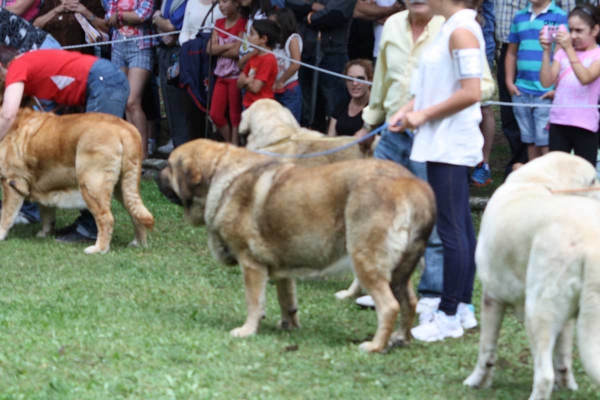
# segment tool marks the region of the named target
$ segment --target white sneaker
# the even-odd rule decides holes
[[[464,330],[457,315],[453,316],[448,316],[442,311],[438,311],[434,315],[433,320],[418,326],[412,329],[411,332],[415,339],[427,342],[432,342],[442,340],[448,337],[457,338],[463,336]]]
[[[457,310],[457,315],[459,316],[461,324],[464,329],[472,329],[478,325],[475,315],[474,310],[474,306],[471,304],[459,303]]]
[[[367,308],[375,308],[375,304],[371,296],[370,295],[366,295],[360,297],[356,299],[356,304],[362,307]]]
[[[162,146],[158,147],[157,151],[162,154],[169,154],[174,150],[174,146],[173,141],[171,138],[168,143]]]
[[[23,225],[30,224],[29,220],[20,212],[19,213],[15,220],[14,225],[23,224]]]
[[[418,315],[419,325],[432,321],[435,313],[438,309],[441,298],[437,298],[423,297],[418,302],[416,308],[416,312]]]

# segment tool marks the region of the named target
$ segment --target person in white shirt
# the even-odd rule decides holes
[[[413,130],[415,136],[410,158],[414,161],[427,163],[427,176],[436,196],[438,215],[436,226],[444,247],[444,270],[442,298],[438,310],[430,322],[412,329],[412,334],[416,339],[430,342],[464,335],[464,330],[457,315],[458,303],[471,304],[475,267],[475,236],[469,203],[469,169],[482,161],[483,138],[479,127],[482,117],[479,102],[481,98],[481,82],[485,61],[485,44],[481,28],[476,19],[478,0],[428,0],[433,13],[446,17],[446,21],[421,58],[417,72],[412,80],[411,91],[415,97],[392,116],[389,121],[389,131],[400,132],[406,129]]]

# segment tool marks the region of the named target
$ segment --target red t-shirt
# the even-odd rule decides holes
[[[247,63],[243,71],[246,76],[249,76],[250,70],[254,69],[255,73],[254,79],[265,82],[258,94],[253,93],[247,89],[243,99],[243,106],[247,108],[256,101],[262,99],[274,99],[273,85],[274,85],[278,72],[278,66],[276,57],[272,54],[268,53],[264,55],[257,55],[251,58]]]
[[[226,29],[226,22],[227,18],[223,18],[215,20],[215,26],[220,29],[224,30],[232,35],[237,36],[241,33],[246,31],[247,19],[240,17],[232,27]],[[226,34],[219,31],[217,31],[218,36],[227,39],[231,39],[227,42],[232,42],[236,40]]]
[[[26,53],[14,59],[9,65],[6,77],[5,87],[17,82],[24,82],[24,96],[35,96],[42,99],[53,100],[62,105],[84,105],[86,101],[86,92],[88,76],[91,68],[98,58],[80,53],[61,50],[39,50]]]

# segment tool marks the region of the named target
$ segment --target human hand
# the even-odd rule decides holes
[[[546,31],[543,29],[541,29],[539,33],[539,38],[540,44],[544,51],[550,51],[551,47],[551,42],[547,37]]]
[[[248,78],[254,79],[252,78],[254,78],[256,74],[256,70],[253,68],[251,68],[248,73]]]
[[[176,35],[169,35],[167,36],[162,36],[162,38],[161,38],[164,44],[168,45],[166,46],[171,46],[175,44],[176,40]]]
[[[429,118],[425,110],[421,110],[417,111],[407,112],[403,121],[403,125],[405,129],[413,130],[421,126],[428,121]]]
[[[317,12],[324,9],[326,7],[320,3],[314,2],[311,6],[312,11]]]
[[[283,91],[284,87],[284,83],[281,81],[279,80],[274,83],[273,90],[277,92]]]
[[[359,143],[359,148],[360,146],[361,151],[365,153],[371,150],[371,146],[374,140],[374,136],[371,137]],[[354,134],[354,138],[357,139],[361,139],[370,133],[363,127],[358,131]]]
[[[54,8],[54,12],[58,14],[63,13],[67,10],[63,1]]]
[[[388,123],[388,130],[392,132],[400,132],[404,130],[403,121],[405,117],[405,112],[403,108],[402,108],[396,112],[390,119]]]
[[[520,96],[521,93],[514,83],[510,83],[509,85],[507,82],[507,89],[510,95],[513,96]]]
[[[540,99],[554,99],[555,91],[556,90],[551,90],[540,96]]]
[[[113,13],[107,22],[110,27],[118,27],[118,16],[116,11],[114,14]]]
[[[569,32],[567,32],[563,30],[559,30],[556,35],[556,41],[557,45],[561,46],[565,51],[573,47],[572,44],[572,40]]]

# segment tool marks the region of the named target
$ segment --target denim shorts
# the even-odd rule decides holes
[[[108,60],[100,59],[95,62],[90,70],[88,77],[86,96],[87,94],[86,112],[100,112],[110,114],[122,118],[124,115],[129,94],[129,84],[127,78],[124,73]]]
[[[151,48],[140,49],[138,45],[139,41],[132,40],[130,41],[115,43],[113,46],[111,56],[111,61],[119,68],[139,68],[150,71],[154,71],[154,48],[150,47]],[[116,40],[120,40],[125,37],[118,34]]]
[[[550,107],[524,107],[514,106],[513,112],[519,126],[521,134],[521,142],[528,144],[534,144],[537,146],[548,146],[549,142],[549,119]],[[551,105],[552,99],[541,99],[539,96],[522,93],[518,96],[512,96],[512,102],[515,104],[522,104],[527,103],[543,105]]]

